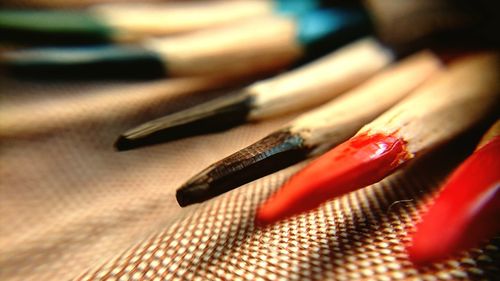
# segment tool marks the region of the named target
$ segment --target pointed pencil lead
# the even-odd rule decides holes
[[[222,97],[164,117],[153,120],[130,130],[121,135],[115,143],[116,150],[126,150],[146,145],[154,144],[200,134],[212,133],[222,131],[245,122],[252,105],[252,97],[244,91],[228,97]]]
[[[477,150],[460,165],[451,175],[443,186],[442,190],[429,210],[423,217],[422,222],[417,226],[417,230],[412,237],[412,243],[408,249],[410,259],[416,264],[427,264],[444,259],[461,250],[477,246],[484,240],[493,236],[500,231],[500,224],[498,220],[500,213],[500,175],[498,171],[500,164],[500,121],[497,121],[497,132],[489,136],[487,142],[481,143]],[[439,235],[434,234],[439,230]]]
[[[312,148],[304,145],[303,140],[300,136],[293,134],[286,130],[282,130],[274,133],[255,143],[213,164],[192,178],[177,190],[176,196],[180,206],[185,206],[196,203],[200,203],[231,190],[234,188],[294,164],[306,158]]]
[[[444,71],[440,73],[419,87],[410,95],[373,121],[364,126],[355,137],[320,157],[294,176],[257,211],[257,220],[261,223],[270,223],[315,208],[325,201],[377,182],[390,174],[404,163],[409,162],[414,158],[426,154],[467,130],[494,112],[498,105],[500,84],[498,78],[498,69],[499,57],[493,52],[486,52],[458,58]],[[467,109],[467,114],[462,113]]]
[[[190,136],[208,131],[210,127],[214,127],[214,131],[220,130],[249,121],[258,121],[321,104],[368,79],[375,73],[389,64],[393,59],[393,54],[372,38],[364,38],[337,51],[323,58],[302,67],[271,78],[256,82],[242,89],[240,94],[233,97],[229,96],[215,101],[211,101],[149,122],[130,130],[121,136],[116,145],[119,150],[123,150],[158,142],[172,140],[184,136]],[[325,76],[324,72],[332,75]],[[181,131],[186,131],[184,135]]]
[[[333,149],[313,162],[307,167],[294,176],[281,188],[279,192],[265,203],[259,210],[257,214],[257,221],[263,225],[272,223],[317,207],[324,201],[380,181],[408,159],[409,155],[402,140],[396,137],[379,134],[371,135],[366,134],[357,136]]]
[[[305,158],[316,156],[354,135],[359,128],[396,103],[435,73],[442,71],[442,67],[437,57],[427,52],[422,52],[388,68],[378,75],[370,79],[362,85],[316,109],[302,115],[278,131],[250,146],[214,164],[194,177],[178,193],[179,203],[184,206],[190,202],[195,203],[204,201],[229,190],[276,171],[292,165]],[[360,112],[359,108],[365,109]]]

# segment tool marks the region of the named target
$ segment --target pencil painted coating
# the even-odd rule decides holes
[[[372,122],[361,129],[359,133],[380,132],[388,135],[393,134],[405,140],[408,144],[408,151],[415,156],[425,153],[442,144],[471,127],[489,114],[493,114],[498,107],[500,100],[500,59],[497,53],[491,52],[479,52],[475,54],[465,55],[456,59],[449,65],[447,72],[437,77],[396,106]]]
[[[182,206],[202,202],[238,186],[296,163],[306,158],[316,155],[354,135],[359,128],[398,101],[433,74],[439,70],[441,65],[437,57],[429,53],[423,52],[387,69],[367,82],[336,99],[313,111],[302,115],[280,130],[210,166],[195,176],[180,188],[177,198]],[[240,161],[246,159],[250,156],[259,155],[248,161]],[[280,163],[274,163],[275,159],[279,159]],[[363,107],[363,111],[355,110]],[[197,194],[191,197],[190,193]]]
[[[288,217],[316,208],[324,201],[355,190],[361,186],[365,186],[379,181],[394,170],[409,158],[403,141],[396,137],[379,134],[372,135],[360,135],[340,145],[313,162],[293,177],[270,199],[258,210],[257,221],[262,224],[269,224]]]
[[[114,30],[108,26],[98,21],[90,15],[74,11],[48,11],[26,10],[0,10],[0,31],[2,34],[2,40],[26,42],[42,40],[47,43],[62,43],[71,44],[84,42],[91,43],[99,43],[106,42],[113,34]]]
[[[500,89],[498,77],[498,56],[490,53],[481,53],[458,60],[448,70],[440,74],[420,87],[411,95],[373,121],[362,128],[355,137],[319,158],[294,176],[274,195],[261,207],[257,214],[257,221],[266,224],[309,210],[328,200],[379,181],[413,158],[423,154],[440,145],[469,128],[494,110],[498,104],[498,90]],[[351,152],[350,148],[355,148],[357,152]]]
[[[452,173],[443,186],[441,191],[427,213],[423,217],[422,222],[417,225],[417,230],[412,236],[412,243],[408,250],[410,258],[415,264],[426,264],[444,259],[461,250],[476,246],[485,240],[500,232],[500,224],[498,220],[500,213],[500,138],[498,130],[493,136],[489,135],[486,141]],[[438,230],[440,235],[434,235]]]
[[[249,121],[258,121],[314,106],[326,101],[342,93],[367,79],[376,72],[389,64],[393,58],[392,54],[372,38],[365,38],[348,45],[325,57],[304,66],[269,79],[257,82],[245,88],[241,92],[237,93],[235,98],[227,97],[215,100],[145,123],[122,134],[119,141],[122,145],[117,146],[118,149],[131,148],[163,141],[210,132],[219,131],[223,128],[228,128]],[[239,110],[228,111],[228,107]],[[201,121],[205,126],[197,126]],[[187,132],[179,135],[178,131]],[[235,118],[230,118],[232,113]]]

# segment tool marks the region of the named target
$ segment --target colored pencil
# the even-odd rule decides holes
[[[412,244],[408,250],[410,258],[415,264],[425,264],[445,259],[461,250],[477,246],[486,239],[492,237],[500,231],[500,121],[497,121],[484,137],[474,153],[461,164],[445,183],[434,203],[423,217],[423,221],[417,226],[417,230],[412,237]],[[438,231],[440,235],[434,235]]]
[[[410,96],[361,129],[353,138],[324,154],[291,178],[278,192],[262,205],[257,214],[257,221],[263,224],[274,222],[299,213],[315,208],[324,202],[381,180],[418,156],[423,155],[473,126],[487,114],[498,108],[500,83],[499,74],[499,57],[490,53],[479,53],[455,61],[446,71],[420,87]]]
[[[0,10],[0,32],[4,35],[0,40],[7,40],[25,42],[33,42],[47,44],[61,43],[66,44],[88,44],[112,42],[128,42],[140,40],[147,36],[158,36],[191,31],[260,16],[287,13],[291,14],[305,12],[319,6],[319,1],[269,1],[265,0],[225,1],[218,0],[214,1],[192,2],[148,3],[122,3],[95,5],[83,10],[46,10],[6,9]]]
[[[302,115],[283,128],[244,149],[237,152],[213,164],[193,177],[178,190],[176,195],[178,203],[182,206],[202,202],[246,183],[294,164],[309,157],[315,156],[354,135],[359,128],[395,103],[440,69],[440,60],[431,53],[421,53],[385,70],[358,87],[333,100],[317,109]]]
[[[25,0],[21,1],[17,0],[1,0],[0,7],[6,7],[39,8],[78,8],[87,7],[92,5],[108,3],[124,3],[139,2],[136,0]],[[169,0],[140,0],[140,2],[149,3],[171,1]]]
[[[257,121],[320,104],[359,84],[390,63],[393,59],[392,53],[372,38],[364,38],[346,46],[327,56],[302,67],[266,80],[257,82],[228,97],[224,97],[156,119],[129,130],[120,136],[115,145],[118,150],[125,150],[144,145],[157,143],[203,133],[216,132],[233,127],[248,121]]]
[[[1,63],[14,75],[39,78],[155,78],[169,76],[188,76],[231,73],[238,72],[258,72],[280,69],[308,55],[316,56],[327,50],[332,50],[368,33],[370,29],[369,19],[362,9],[355,8],[337,8],[311,11],[297,16],[267,16],[246,20],[230,25],[212,28],[173,37],[146,40],[135,46],[105,46],[77,48],[37,48],[4,53]]]

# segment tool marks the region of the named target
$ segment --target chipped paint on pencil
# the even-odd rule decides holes
[[[290,179],[269,201],[264,203],[257,215],[257,220],[262,223],[270,223],[317,207],[320,203],[379,181],[413,158],[423,154],[463,132],[479,121],[495,109],[499,102],[498,56],[491,53],[480,53],[457,60],[448,70],[435,77],[416,90],[413,94],[361,129],[354,138],[322,156]]]
[[[250,146],[218,162],[213,164],[190,180],[180,188],[177,198],[182,206],[204,201],[229,190],[285,167],[289,166],[341,142],[353,135],[361,126],[391,106],[440,69],[440,63],[437,57],[430,53],[422,52],[386,70],[381,74],[374,77],[358,88],[312,112],[303,115],[278,132],[274,133]],[[260,155],[252,161],[240,161],[240,159],[246,159],[249,155]],[[280,162],[272,165],[266,164],[276,158],[280,157]],[[366,111],[356,110],[363,107]],[[274,153],[279,150],[279,154]]]
[[[313,162],[291,179],[274,195],[261,206],[257,214],[257,221],[263,224],[268,224],[315,208],[327,200],[355,190],[361,186],[365,186],[379,181],[409,159],[404,141],[396,137],[379,134],[372,135],[360,135],[338,146]]]

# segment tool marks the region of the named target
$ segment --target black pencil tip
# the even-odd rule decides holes
[[[119,137],[115,144],[115,148],[119,150],[126,150],[143,146],[161,143],[195,135],[204,134],[222,131],[241,124],[245,122],[252,105],[252,98],[246,91],[241,93],[227,97],[217,99],[148,122],[141,125],[126,132]]]
[[[125,136],[121,136],[115,141],[114,146],[114,148],[119,151],[125,151],[134,148],[134,143],[129,141]]]
[[[176,191],[176,199],[179,205],[179,206],[184,207],[197,203],[201,203],[206,200],[204,195],[209,187],[209,185],[207,184],[194,185],[190,184],[188,188],[181,188]]]
[[[304,145],[304,141],[300,135],[290,133],[288,130],[284,130],[276,132],[253,144],[213,164],[192,178],[177,190],[176,196],[180,206],[185,206],[196,203],[200,203],[224,193],[242,185],[292,165],[306,158],[310,152],[312,148]]]

